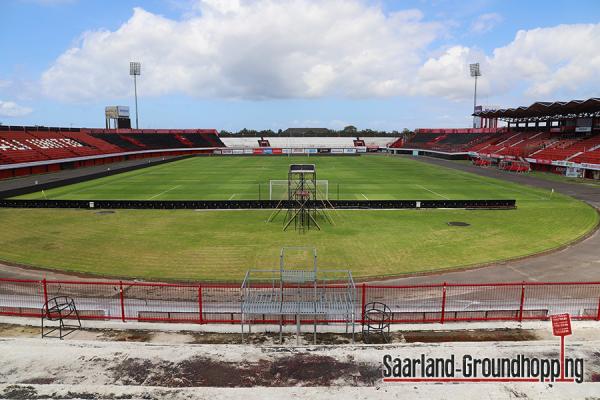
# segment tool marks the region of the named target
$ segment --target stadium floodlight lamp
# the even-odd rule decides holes
[[[471,63],[473,64],[469,64],[470,72],[470,76],[475,78],[474,95],[474,102],[473,113],[477,112],[476,111],[477,95],[477,78],[481,76],[480,65],[479,63]],[[474,116],[473,123],[473,128],[477,128],[477,118],[478,117]]]
[[[135,99],[136,121],[136,129],[139,129],[138,118],[138,111],[137,90],[137,81],[136,77],[141,75],[141,63],[139,62],[130,62],[130,76],[133,76],[134,80],[134,89]]]
[[[470,76],[473,77],[477,77],[481,76],[480,68],[480,64],[479,63],[469,64],[470,70]]]
[[[139,62],[130,62],[130,75],[133,76],[137,76],[141,75],[141,63]]]

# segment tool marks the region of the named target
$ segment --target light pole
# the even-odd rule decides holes
[[[477,112],[476,111],[477,87],[477,79],[480,75],[481,77],[480,65],[479,63],[469,64],[470,70],[470,76],[475,78],[474,87],[474,104],[473,113]],[[474,115],[473,124],[473,128],[476,128],[475,118],[476,118]]]
[[[138,118],[138,111],[137,90],[137,76],[141,75],[141,63],[139,62],[130,62],[130,75],[133,76],[134,80],[135,105],[136,117],[136,129],[139,129]]]

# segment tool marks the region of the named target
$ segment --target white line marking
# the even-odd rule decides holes
[[[366,196],[362,193],[361,194],[366,200],[370,200],[366,197],[368,196]]]
[[[232,200],[235,196],[236,194],[235,193],[231,195],[229,199],[230,200]]]
[[[65,194],[71,195],[71,194],[83,191],[90,189],[94,189],[98,187],[106,185],[116,183],[114,182],[118,179],[128,178],[126,177],[122,177],[115,179],[111,179],[108,181],[103,183],[99,183],[93,184],[94,180],[85,182],[82,183],[90,183],[81,188],[69,191],[66,192],[58,196],[66,195]],[[111,177],[115,177],[114,175],[112,176],[108,176]]]
[[[84,185],[84,186],[78,189],[72,190],[59,195],[59,196],[68,195],[90,189],[94,189],[98,187],[114,183],[125,179],[137,177],[144,174],[151,174],[146,170],[143,169],[139,171],[132,171],[125,173],[120,176],[119,175],[115,175],[99,178],[98,179],[108,179],[108,181],[101,183],[95,183],[96,179],[80,183]],[[151,168],[159,168],[167,166],[169,164],[164,164],[162,165],[155,166]]]
[[[430,190],[425,187],[421,185],[417,184],[416,186],[417,186],[429,192],[434,194],[447,200],[449,200],[449,198],[438,193],[434,191]]]
[[[511,184],[524,185],[528,184],[521,184],[503,180],[500,178],[489,177],[481,175],[473,174],[479,177],[492,179],[501,181],[500,183],[494,182],[489,182],[486,180],[473,178],[469,176],[464,176],[465,178],[473,181],[479,183],[500,187],[506,190],[526,196],[532,196],[536,197],[541,200],[548,200],[548,197],[543,197],[535,193],[530,193],[508,187],[506,186]]]
[[[181,186],[182,185],[177,185],[169,189],[155,195],[149,198],[148,200],[151,200],[161,195],[171,191]]]

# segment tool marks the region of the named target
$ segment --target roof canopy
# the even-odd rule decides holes
[[[507,120],[544,120],[549,119],[581,117],[600,116],[600,98],[591,98],[587,100],[574,100],[566,102],[537,102],[527,107],[510,108],[495,110],[490,110],[474,113],[473,116],[479,116],[483,118],[495,118]]]

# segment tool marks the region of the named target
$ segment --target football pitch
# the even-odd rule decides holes
[[[463,199],[517,199],[520,204],[525,201],[546,201],[551,193],[447,169],[443,169],[404,158],[377,156],[304,157],[197,157],[45,191],[23,196],[19,198],[35,199],[158,200],[222,200],[269,199],[269,180],[286,180],[289,165],[293,163],[308,163],[316,165],[318,180],[328,180],[329,199],[383,200],[396,199],[426,200]]]
[[[20,264],[108,276],[166,280],[241,280],[246,269],[276,267],[279,249],[284,246],[313,246],[318,248],[321,267],[350,268],[356,277],[387,276],[475,265],[529,255],[559,247],[582,237],[597,225],[597,211],[584,203],[556,193],[430,165],[408,157],[390,157],[377,155],[354,157],[196,157],[27,195],[20,198],[39,199],[224,200],[269,199],[269,180],[285,180],[290,163],[315,163],[319,180],[328,180],[329,199],[437,199],[517,199],[517,210],[352,210],[331,212],[335,224],[323,224],[322,230],[302,234],[292,231],[282,232],[282,220],[267,223],[271,210],[202,211],[198,210],[116,210],[108,214],[96,210],[0,209],[2,221],[0,259]],[[448,226],[451,221],[467,222],[469,227]]]

